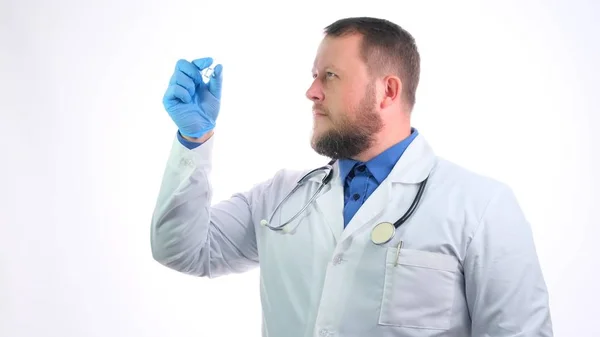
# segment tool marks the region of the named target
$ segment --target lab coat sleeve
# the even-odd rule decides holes
[[[154,259],[163,265],[172,269],[186,274],[211,278],[233,273],[240,273],[256,267],[258,263],[257,247],[251,207],[253,196],[260,193],[265,184],[257,184],[252,190],[237,194],[212,206],[212,189],[209,177],[212,167],[213,136],[199,147],[192,149],[187,148],[177,141],[174,141],[164,174],[157,201],[151,220],[151,248]]]
[[[553,335],[549,303],[549,296],[538,259],[531,229],[512,191],[503,185],[489,203],[474,233],[466,253],[464,264],[466,295],[472,322],[472,337],[549,337]]]

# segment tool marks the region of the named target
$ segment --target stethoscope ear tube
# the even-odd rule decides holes
[[[428,179],[428,177],[419,184],[419,188],[415,197],[409,208],[400,219],[393,224],[389,222],[383,222],[376,225],[371,231],[371,240],[374,244],[379,245],[384,244],[388,242],[395,236],[396,230],[398,228],[410,218],[416,209],[420,201]]]
[[[283,231],[284,233],[288,233],[292,230],[286,226],[300,215],[313,203],[320,194],[325,186],[330,182],[333,176],[333,165],[336,160],[331,160],[327,165],[314,169],[309,172],[300,178],[294,187],[275,208],[269,217],[269,220],[263,218],[260,222],[260,225],[267,227],[275,231]],[[317,190],[308,201],[293,217],[277,227],[271,226],[271,223],[275,214],[286,201],[303,185],[316,173],[320,171],[325,171],[327,172],[325,176],[321,181]]]
[[[271,214],[268,220],[264,219],[260,221],[260,225],[275,231],[279,231],[285,233],[289,233],[292,229],[286,227],[300,215],[312,204],[321,193],[324,187],[329,183],[333,177],[333,165],[336,160],[332,158],[327,165],[314,169],[309,172],[299,179],[294,187],[275,208]],[[320,171],[326,171],[325,177],[320,181],[317,190],[298,212],[295,213],[293,217],[277,227],[271,226],[274,215],[289,198],[316,173]],[[394,223],[384,222],[380,223],[373,228],[371,232],[371,239],[373,243],[380,245],[389,242],[395,234],[397,228],[407,221],[412,215],[418,206],[424,192],[428,180],[428,176],[420,184],[416,196],[408,209],[401,218]]]
[[[399,220],[394,223],[394,227],[397,228],[409,219],[412,215],[416,209],[419,203],[422,196],[427,183],[428,177],[427,177],[419,184],[419,188],[415,197],[412,203],[407,211]]]

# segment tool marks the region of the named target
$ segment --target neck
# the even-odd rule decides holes
[[[385,128],[375,136],[372,146],[358,155],[352,158],[353,159],[362,162],[366,162],[377,156],[386,150],[405,139],[409,137],[411,133],[411,126],[407,123],[401,127]]]

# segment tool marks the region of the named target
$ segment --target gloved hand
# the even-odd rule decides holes
[[[175,70],[169,82],[169,85],[163,97],[163,105],[182,135],[190,137],[200,137],[213,129],[220,109],[220,104],[222,88],[222,65],[218,64],[208,82],[204,83],[201,72],[213,63],[213,59],[209,57],[194,60],[191,62],[184,60],[179,60],[176,65]]]

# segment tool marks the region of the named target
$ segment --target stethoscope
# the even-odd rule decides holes
[[[272,230],[277,231],[289,232],[288,225],[304,212],[320,195],[324,188],[331,180],[333,176],[333,165],[336,160],[331,160],[327,165],[314,169],[307,173],[297,182],[295,186],[276,207],[271,214],[268,221],[265,219],[261,220],[260,224]],[[319,187],[301,209],[291,218],[287,221],[277,226],[272,226],[271,223],[275,214],[279,209],[296,191],[313,177],[322,173],[326,173],[319,183]],[[372,229],[370,237],[373,243],[379,245],[387,243],[394,237],[396,230],[412,216],[419,203],[426,185],[428,178],[421,182],[411,205],[401,218],[394,223],[386,222],[379,223]]]

